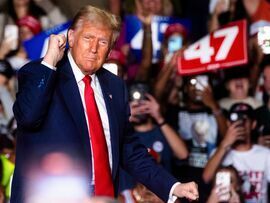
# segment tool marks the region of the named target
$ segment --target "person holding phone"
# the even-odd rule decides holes
[[[175,170],[179,178],[182,178],[182,171],[184,171],[184,175],[187,180],[195,178],[199,184],[201,199],[198,201],[205,203],[207,198],[206,194],[210,191],[210,185],[205,184],[202,179],[202,173],[205,166],[210,157],[211,154],[216,147],[219,139],[225,135],[226,129],[226,119],[222,111],[213,95],[210,77],[207,75],[200,74],[200,75],[185,76],[183,81],[184,105],[176,110],[176,119],[178,131],[181,137],[185,142],[188,148],[189,154],[188,158],[184,161],[180,160],[176,160],[174,163]]]
[[[156,81],[154,87],[154,94],[158,101],[162,102],[162,106],[167,106],[172,104],[178,104],[179,102],[178,93],[179,85],[181,82],[181,77],[177,72],[177,60],[178,56],[181,52],[186,46],[188,37],[188,31],[186,27],[182,24],[178,23],[169,24],[164,33],[164,37],[161,50],[162,52],[162,61],[160,64],[160,70],[157,76]]]
[[[243,103],[235,103],[229,111],[228,128],[227,133],[209,160],[204,169],[203,174],[203,178],[205,182],[210,182],[214,179],[216,172],[220,166],[226,166],[231,165],[235,167],[243,182],[242,183],[241,188],[246,202],[250,201],[253,202],[267,202],[267,183],[270,182],[270,157],[269,155],[270,151],[268,148],[252,143],[252,130],[256,128],[255,112],[249,104]]]
[[[243,195],[241,191],[241,179],[236,169],[232,166],[223,166],[218,169],[215,175],[215,178],[213,182],[213,187],[211,191],[211,193],[207,201],[207,203],[217,203],[221,202],[236,203],[244,203]]]
[[[162,114],[160,105],[154,97],[150,93],[150,87],[145,83],[138,82],[132,84],[129,88],[130,99],[130,103],[131,115],[129,119],[132,125],[134,131],[132,135],[138,137],[141,143],[151,151],[157,158],[158,163],[167,171],[171,173],[172,171],[172,163],[175,156],[179,159],[185,159],[188,155],[188,151],[183,140],[182,140],[177,132],[166,121]],[[123,178],[120,178],[120,187],[123,194],[133,187],[136,181],[128,175],[124,174]]]

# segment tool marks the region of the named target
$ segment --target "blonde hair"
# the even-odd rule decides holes
[[[113,14],[104,10],[88,5],[86,6],[82,7],[74,17],[71,25],[69,29],[73,29],[79,28],[82,24],[82,23],[86,21],[96,25],[101,25],[107,27],[112,30],[113,33],[111,46],[114,44],[120,33],[120,23],[121,25],[120,17]]]

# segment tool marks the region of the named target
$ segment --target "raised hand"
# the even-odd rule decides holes
[[[240,120],[235,122],[230,125],[224,138],[221,143],[221,146],[225,148],[227,148],[231,146],[233,144],[238,140],[242,140],[243,138],[243,134],[245,133],[245,129],[242,125],[242,121]]]
[[[186,183],[182,183],[176,186],[176,187],[173,192],[173,196],[174,195],[180,198],[186,198],[190,200],[198,200],[199,197],[198,186],[195,182],[190,182]]]
[[[160,107],[160,106],[156,99],[151,95],[147,93],[146,95],[145,93],[145,95],[147,99],[147,100],[142,101],[141,104],[144,108],[145,106],[145,113],[149,114],[152,118],[154,118],[157,123],[161,123],[165,120],[164,119],[161,114]]]
[[[66,38],[64,34],[60,34],[56,35],[52,34],[49,39],[48,48],[43,60],[45,62],[55,67],[56,67],[56,65],[62,58],[65,50],[66,44]]]
[[[135,122],[136,123],[140,121],[137,116],[143,113],[143,109],[140,105],[139,101],[132,101],[131,103],[130,101],[130,106],[131,114],[129,118],[130,123],[131,122]]]

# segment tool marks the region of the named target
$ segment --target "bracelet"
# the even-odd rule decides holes
[[[159,127],[161,127],[166,124],[168,123],[164,120],[163,122],[159,123],[158,124]]]

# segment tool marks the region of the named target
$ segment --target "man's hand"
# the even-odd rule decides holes
[[[235,122],[230,125],[225,136],[220,145],[222,147],[226,149],[228,148],[238,140],[244,139],[243,138],[243,134],[245,134],[245,128],[240,124],[242,124],[242,120],[241,122],[240,120]]]
[[[160,106],[156,99],[151,95],[147,93],[147,94],[144,95],[147,97],[147,100],[143,100],[141,103],[141,106],[143,106],[145,111],[143,112],[147,114],[148,114],[153,118],[154,118],[157,123],[161,123],[164,122],[164,119],[162,115],[161,116]]]
[[[195,182],[190,182],[186,183],[182,183],[176,186],[176,187],[173,192],[173,196],[174,195],[180,198],[186,198],[190,200],[198,200],[199,197],[198,186]]]
[[[66,45],[66,38],[64,34],[60,34],[56,35],[52,34],[49,39],[49,42],[47,51],[44,57],[43,61],[54,67],[56,67],[56,64],[62,59]]]
[[[139,122],[139,118],[138,120],[137,115],[139,115],[143,113],[143,109],[140,106],[140,105],[139,101],[131,101],[130,104],[131,116],[130,114],[129,121],[132,122],[138,123]]]

